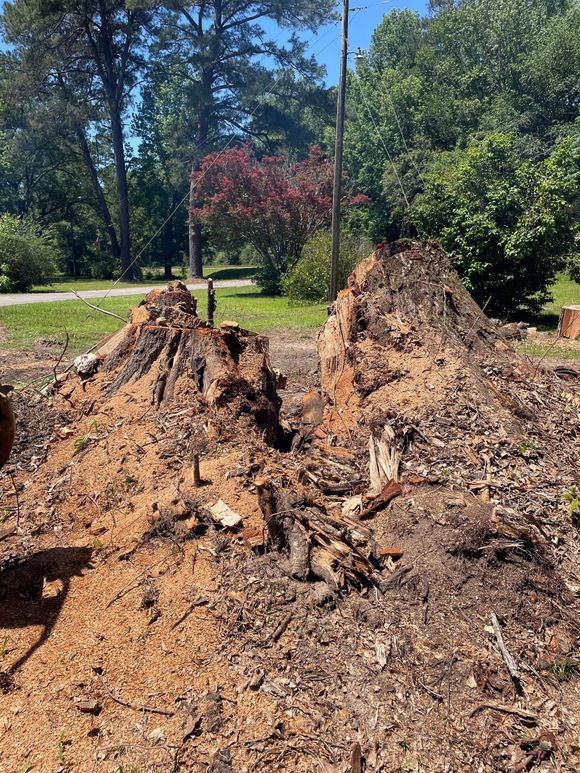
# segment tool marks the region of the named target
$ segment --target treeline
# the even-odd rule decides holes
[[[35,223],[38,235],[50,229],[55,254],[62,256],[60,266],[67,274],[109,276],[120,270],[131,279],[142,266],[161,262],[167,275],[192,244],[194,273],[201,273],[201,229],[198,224],[187,233],[186,199],[190,173],[208,152],[251,136],[263,152],[305,155],[332,116],[332,95],[322,85],[323,72],[296,33],[316,29],[334,16],[334,0],[207,0],[202,3],[114,0],[15,0],[3,3],[0,30],[8,49],[0,54],[0,211],[29,222],[20,229],[5,218],[3,227],[24,240]],[[0,251],[0,265],[11,256]],[[142,252],[138,266],[132,262]],[[161,232],[147,245],[162,224]]]
[[[430,3],[430,13],[425,19],[407,10],[389,13],[375,31],[367,56],[349,82],[346,159],[349,177],[360,190],[371,197],[372,205],[357,212],[357,224],[376,240],[417,235],[437,237],[452,254],[465,282],[480,304],[500,315],[522,306],[536,310],[546,301],[555,273],[566,265],[579,279],[578,251],[580,199],[580,4],[575,0],[444,0]]]
[[[252,252],[266,268],[265,286],[312,298],[323,291],[324,239],[319,237],[303,251],[311,263],[294,268],[299,258],[291,224],[279,225],[291,208],[246,201],[252,190],[272,191],[272,165],[263,175],[256,166],[264,156],[282,155],[288,167],[310,157],[316,144],[329,159],[333,149],[335,89],[324,88],[322,68],[294,32],[317,29],[334,14],[334,0],[208,1],[204,3],[54,0],[15,0],[4,3],[0,26],[9,50],[0,55],[0,210],[8,214],[0,225],[0,285],[3,261],[2,232],[10,233],[12,240],[41,239],[45,266],[49,252],[60,256],[59,269],[70,275],[131,276],[148,266],[163,265],[166,274],[189,253],[195,275],[218,248],[234,255]],[[565,266],[578,277],[578,230],[580,163],[580,5],[577,0],[445,0],[431,3],[425,18],[407,10],[388,13],[374,32],[370,49],[349,73],[345,148],[346,182],[351,197],[362,193],[367,203],[344,212],[347,231],[374,241],[417,235],[440,239],[478,300],[489,311],[503,315],[521,308],[538,309],[545,301],[555,274]],[[249,142],[255,149],[249,179],[269,181],[244,188],[244,203],[229,189],[232,211],[223,210],[225,200],[210,178],[220,170],[210,153]],[[323,224],[321,187],[315,184],[318,196],[313,219],[294,201],[295,222]],[[188,199],[190,171],[197,181],[201,169],[213,200]],[[269,255],[255,214],[260,212],[273,247]],[[219,223],[238,218],[234,234],[218,233]],[[359,247],[347,238],[347,268]],[[252,218],[248,228],[239,219],[247,209]],[[187,203],[199,214],[188,222]]]

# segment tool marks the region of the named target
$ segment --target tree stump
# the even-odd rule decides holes
[[[243,329],[234,322],[225,322],[217,329],[197,316],[196,301],[183,283],[176,281],[169,284],[166,290],[152,290],[130,316],[130,323],[115,335],[98,353],[103,357],[102,369],[114,375],[104,388],[108,397],[129,384],[150,390],[152,404],[157,407],[167,403],[184,387],[198,395],[209,406],[215,408],[227,407],[231,411],[252,415],[268,442],[272,442],[277,437],[280,400],[276,390],[276,377],[270,366],[268,355],[268,339]]]
[[[558,328],[559,336],[574,340],[580,340],[580,304],[563,306],[561,309]]]

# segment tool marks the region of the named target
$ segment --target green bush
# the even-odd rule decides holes
[[[567,255],[574,249],[575,223],[575,207],[580,179],[580,137],[567,137],[558,142],[548,157],[540,160],[523,159],[516,135],[494,132],[468,146],[439,154],[427,176],[424,190],[412,203],[411,217],[422,237],[436,237],[449,253],[466,286],[480,305],[485,306],[487,313],[497,316],[516,314],[523,310],[538,312],[550,298],[550,288]]]
[[[2,214],[0,218],[0,292],[27,292],[34,284],[48,284],[55,270],[59,254],[50,232],[39,233],[37,226],[27,220],[20,220],[11,214]]]
[[[332,244],[330,231],[319,231],[306,243],[301,257],[293,268],[282,280],[283,293],[292,299],[297,300],[315,302],[324,302],[328,298]],[[341,237],[338,283],[339,290],[346,287],[348,277],[356,265],[370,254],[372,250],[372,245],[368,240],[357,237],[344,232]]]

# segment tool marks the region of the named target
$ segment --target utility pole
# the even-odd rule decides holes
[[[349,0],[343,0],[342,21],[342,39],[340,71],[337,106],[335,154],[332,212],[332,249],[329,300],[331,304],[336,300],[338,289],[338,272],[340,248],[340,221],[341,199],[343,156],[344,123],[348,43],[348,30]]]

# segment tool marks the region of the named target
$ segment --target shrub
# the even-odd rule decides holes
[[[574,244],[574,205],[580,179],[580,142],[571,136],[561,140],[547,158],[538,161],[522,159],[516,136],[495,132],[466,148],[440,154],[428,174],[424,192],[415,198],[412,208],[412,217],[422,236],[438,238],[450,255],[465,284],[480,305],[485,305],[488,313],[498,316],[513,314],[523,309],[537,312],[550,297],[549,288]]]
[[[0,292],[28,292],[34,284],[49,284],[56,267],[58,252],[50,232],[40,233],[36,225],[26,220],[20,220],[11,214],[2,214],[0,218]]]
[[[293,300],[316,302],[324,302],[328,297],[330,277],[330,267],[332,247],[332,241],[330,232],[325,230],[318,232],[311,237],[305,245],[301,257],[293,268],[282,280],[283,293]],[[348,277],[351,272],[358,263],[369,255],[372,250],[372,244],[368,241],[344,232],[341,237],[341,244],[339,264],[338,286],[340,290],[346,286]]]

